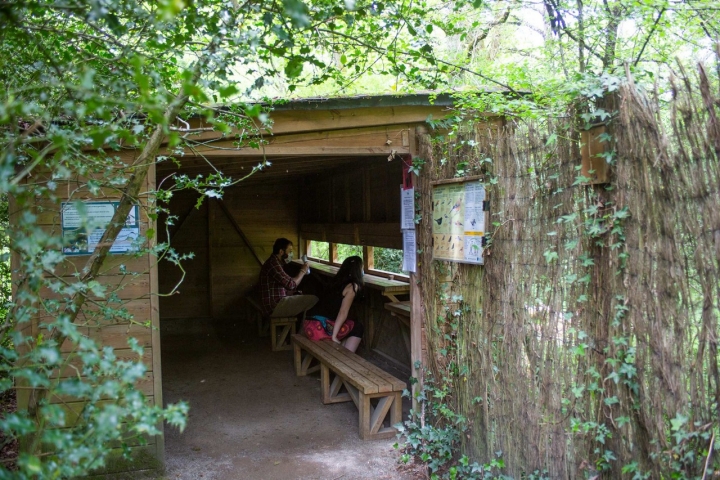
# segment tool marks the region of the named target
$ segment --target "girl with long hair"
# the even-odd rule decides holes
[[[317,304],[308,313],[308,318],[304,324],[303,333],[312,340],[330,339],[335,342],[343,344],[348,350],[355,352],[360,344],[363,332],[362,323],[348,318],[350,308],[355,298],[364,286],[363,275],[364,275],[362,258],[358,256],[351,256],[344,260],[341,266]]]

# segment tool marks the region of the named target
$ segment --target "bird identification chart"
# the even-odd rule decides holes
[[[119,202],[98,201],[100,202],[62,202],[62,211],[63,252],[67,255],[88,255],[94,251],[119,205]],[[110,249],[110,253],[126,253],[138,250],[138,239],[140,231],[139,218],[139,205],[133,205],[124,225]]]
[[[486,216],[485,209],[486,205],[484,184],[478,181],[473,182],[441,184],[433,186],[432,210],[433,214],[432,222],[433,234],[433,258],[439,260],[453,261],[462,263],[483,264],[483,239],[485,234]]]

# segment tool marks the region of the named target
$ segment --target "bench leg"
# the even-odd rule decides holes
[[[339,392],[343,385],[343,381],[341,377],[337,375],[335,375],[331,382],[330,378],[331,370],[326,365],[321,363],[321,387],[323,404],[328,404],[345,402],[353,400],[349,393],[339,393]]]
[[[302,367],[303,360],[302,355],[302,350],[297,343],[293,343],[294,359],[294,363],[296,372],[296,376],[303,376],[307,374]]]
[[[363,440],[385,439],[394,437],[398,431],[392,426],[401,420],[401,392],[394,392],[379,394],[367,395],[359,392],[359,427],[360,435]],[[390,426],[384,427],[383,425],[389,413]],[[374,407],[371,400],[378,399],[377,403]]]
[[[270,319],[265,317],[260,313],[258,312],[257,316],[258,336],[261,337],[267,336],[269,334],[270,326]]]
[[[292,345],[290,340],[292,335],[296,333],[295,330],[296,326],[295,323],[290,323],[286,324],[271,324],[271,341],[272,351],[292,350]],[[279,334],[278,332],[278,327],[281,327]]]
[[[309,353],[305,352],[303,356],[303,351],[301,347],[297,344],[293,344],[294,352],[294,362],[297,376],[304,376],[310,373],[314,373],[320,369],[320,365],[318,364],[310,366],[315,359]]]

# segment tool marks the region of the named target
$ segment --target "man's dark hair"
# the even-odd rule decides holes
[[[280,250],[287,250],[288,245],[292,245],[292,241],[286,238],[279,238],[274,242],[273,249],[273,254],[278,254]]]

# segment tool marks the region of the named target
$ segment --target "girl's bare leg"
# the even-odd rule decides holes
[[[350,336],[352,337],[347,337],[343,343],[344,347],[351,351],[351,352],[355,352],[359,346],[361,339],[362,338],[358,337]]]

